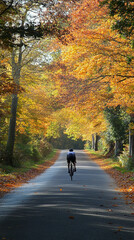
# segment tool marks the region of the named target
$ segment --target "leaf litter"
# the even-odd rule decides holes
[[[31,169],[24,173],[21,173],[15,172],[11,174],[7,174],[0,172],[0,198],[4,196],[7,192],[8,193],[15,188],[16,188],[27,182],[31,179],[35,177],[43,172],[52,165],[54,164],[57,159],[59,155],[60,151],[57,151],[57,152],[54,157],[50,160],[49,161],[45,161],[43,164],[39,165],[35,168],[35,167]]]
[[[112,167],[109,163],[105,161],[105,156],[103,159],[102,156],[95,155],[86,151],[91,159],[92,160],[94,161],[105,171],[114,179],[118,187],[117,191],[118,190],[122,193],[124,194],[124,198],[126,202],[126,204],[133,204],[134,202],[134,179],[133,181],[134,176],[134,172],[129,171],[125,172],[122,172]],[[116,198],[113,199],[116,200]]]

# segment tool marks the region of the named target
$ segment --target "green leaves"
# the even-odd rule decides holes
[[[100,5],[102,6],[106,5],[108,7],[110,16],[114,17],[114,23],[112,27],[113,30],[118,30],[119,33],[128,37],[133,36],[134,24],[134,17],[133,19],[134,13],[133,0],[123,0],[125,1],[119,0],[104,0],[100,1]]]

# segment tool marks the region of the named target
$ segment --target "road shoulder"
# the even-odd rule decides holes
[[[134,177],[134,173],[127,172],[123,173],[119,171],[116,169],[112,168],[110,164],[107,164],[109,163],[105,161],[105,156],[104,159],[101,155],[99,156],[98,154],[96,155],[88,152],[90,151],[85,150],[85,152],[89,155],[90,159],[96,163],[107,173],[115,180],[117,187],[118,185],[118,189],[122,194],[123,192],[124,199],[127,205],[128,203],[133,209],[134,207],[134,181],[132,180],[130,180]]]

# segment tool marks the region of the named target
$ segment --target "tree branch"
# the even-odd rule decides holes
[[[12,7],[13,1],[14,0],[11,0],[11,1],[8,7],[3,10],[0,14],[0,17],[2,15],[8,10]]]

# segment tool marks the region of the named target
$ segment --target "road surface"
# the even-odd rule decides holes
[[[100,167],[90,160],[88,156],[81,150],[76,150],[77,164],[77,171],[74,175],[72,182],[67,171],[66,157],[67,151],[63,150],[55,164],[44,172],[44,173],[8,194],[2,199],[0,201],[0,240],[81,240],[134,240],[134,222],[133,211],[130,206],[126,205],[121,195],[117,192],[115,183],[113,179],[103,171]]]

